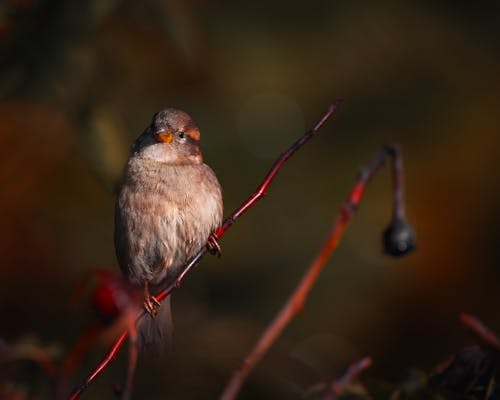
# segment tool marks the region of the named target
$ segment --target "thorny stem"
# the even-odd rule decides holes
[[[238,208],[228,217],[224,221],[222,225],[214,234],[217,238],[221,238],[224,234],[234,223],[238,219],[259,200],[265,196],[268,188],[283,165],[292,155],[311,139],[335,112],[343,101],[340,99],[336,99],[314,127],[292,144],[290,148],[279,157],[255,192]],[[128,335],[128,331],[124,331],[114,343],[103,360],[97,366],[71,394],[68,400],[74,400],[79,399],[81,395],[94,380],[109,364],[113,360],[123,344]],[[162,301],[174,290],[180,287],[185,277],[207,252],[207,247],[203,247],[185,266],[175,282],[154,296],[157,300]],[[137,317],[136,324],[146,314],[143,309]]]
[[[282,308],[265,330],[254,347],[233,374],[226,386],[220,398],[222,400],[231,400],[236,398],[244,382],[253,369],[280,335],[293,317],[301,311],[309,293],[331,254],[337,247],[341,238],[353,215],[365,191],[367,185],[388,157],[392,159],[393,168],[394,202],[394,215],[403,215],[405,210],[401,210],[403,197],[402,190],[402,163],[399,151],[396,147],[384,145],[370,165],[361,172],[347,199],[343,205],[323,246]]]

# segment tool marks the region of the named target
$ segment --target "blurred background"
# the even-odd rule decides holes
[[[175,354],[160,360],[140,360],[136,379],[135,398],[216,399],[229,376],[289,294],[322,243],[359,170],[384,143],[401,143],[405,163],[408,218],[417,232],[417,251],[397,261],[382,253],[381,234],[391,216],[391,183],[388,169],[382,169],[368,189],[359,211],[308,299],[304,312],[291,324],[245,385],[241,399],[298,398],[310,384],[338,376],[347,364],[367,353],[375,360],[367,376],[386,381],[397,381],[408,367],[428,370],[473,339],[457,322],[460,311],[471,311],[500,333],[499,302],[499,268],[500,178],[497,165],[500,146],[500,3],[456,1],[358,2],[313,0],[284,2],[142,0],[5,0],[0,3],[0,337],[5,346],[33,342],[52,353],[59,364],[86,328],[95,322],[88,292],[71,301],[98,267],[118,271],[112,242],[114,190],[132,142],[158,110],[170,105],[186,110],[200,124],[204,159],[215,170],[224,189],[226,216],[254,190],[276,157],[318,119],[335,97],[346,101],[324,130],[286,165],[264,199],[222,239],[223,258],[207,257],[174,296]],[[52,398],[50,382],[37,368],[16,365],[18,373],[2,372],[2,387],[41,398]],[[122,381],[126,365],[126,347],[115,363],[89,388],[86,398],[113,398],[111,384]],[[106,351],[106,342],[93,345],[76,369],[72,384],[84,377]]]

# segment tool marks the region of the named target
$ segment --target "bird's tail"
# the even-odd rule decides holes
[[[138,328],[138,341],[139,347],[142,353],[156,356],[168,353],[172,351],[173,333],[173,326],[171,310],[170,296],[166,296],[168,297],[162,301],[155,318],[148,314],[142,319]]]

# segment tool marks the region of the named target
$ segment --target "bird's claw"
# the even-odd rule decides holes
[[[216,235],[212,233],[207,240],[207,242],[206,246],[210,254],[215,255],[219,258],[220,258],[222,253],[220,244],[218,243],[218,239]]]
[[[147,312],[154,318],[157,314],[161,303],[153,296],[150,295],[145,298],[144,303],[144,307]]]
[[[145,282],[144,287],[144,307],[146,311],[149,315],[154,318],[157,314],[161,303],[155,297],[150,294],[148,282]]]

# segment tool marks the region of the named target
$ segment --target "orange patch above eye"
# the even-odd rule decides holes
[[[173,139],[173,133],[169,131],[159,131],[155,133],[155,139],[159,142],[166,143],[170,143]]]

